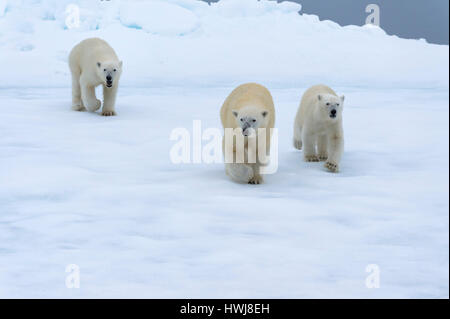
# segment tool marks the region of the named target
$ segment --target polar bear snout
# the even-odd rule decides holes
[[[256,123],[256,119],[255,122],[251,122],[252,120],[252,119],[249,121],[244,120],[241,124],[241,127],[243,136],[247,137],[251,137],[255,134],[255,130],[256,128],[254,124]]]
[[[113,79],[111,75],[107,75],[106,78],[106,85],[109,89],[110,88],[113,86]]]
[[[330,117],[332,118],[336,118],[337,113],[336,109],[332,109],[330,112]]]
[[[244,122],[241,127],[242,129],[242,133],[244,136],[248,136],[250,135],[250,131],[251,125],[249,123],[245,122]]]
[[[242,134],[246,137],[253,136],[255,133],[255,129],[251,127],[246,127],[248,128],[243,129],[245,128],[241,129],[243,130],[243,133]]]

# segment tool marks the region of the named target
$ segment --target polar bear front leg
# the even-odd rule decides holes
[[[263,182],[263,178],[261,174],[260,173],[260,164],[258,163],[254,163],[256,164],[252,164],[251,166],[253,170],[253,177],[247,182],[250,184],[262,184]]]
[[[102,114],[104,116],[112,116],[116,115],[115,108],[115,104],[117,93],[118,87],[116,83],[112,88],[107,88],[107,87],[103,85],[103,89],[104,101],[103,105]]]
[[[339,165],[343,151],[343,135],[341,130],[329,133],[328,140],[328,158],[325,164],[325,166],[329,171],[334,172],[339,172]]]
[[[316,154],[315,146],[316,137],[305,127],[303,130],[302,134],[303,150],[303,156],[305,161],[308,162],[318,162],[319,160]]]
[[[82,77],[81,76],[80,83],[81,91],[81,95],[82,101],[84,105],[90,112],[94,112],[98,110],[101,106],[101,101],[96,98],[95,91],[95,87],[90,85],[86,84]]]
[[[250,181],[253,177],[253,170],[251,166],[247,164],[235,163],[225,163],[225,168],[227,175],[229,175],[232,180],[239,183],[249,183]]]

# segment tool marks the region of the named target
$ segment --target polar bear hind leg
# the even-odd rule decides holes
[[[80,74],[79,70],[77,70],[71,69],[72,77],[72,110],[77,111],[86,111],[86,109],[83,104],[81,98],[80,76]]]
[[[302,149],[302,145],[301,130],[302,132],[301,127],[300,127],[296,125],[294,128],[294,133],[293,144],[294,148],[300,150]]]

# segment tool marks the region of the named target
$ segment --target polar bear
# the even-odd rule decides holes
[[[309,162],[326,161],[325,166],[330,172],[338,172],[341,158],[343,151],[343,133],[342,116],[344,96],[338,97],[336,93],[330,88],[324,85],[315,85],[307,90],[303,96],[295,119],[294,130],[294,147],[300,150],[303,146],[303,152],[304,160]]]
[[[97,111],[101,106],[101,101],[96,98],[95,91],[96,86],[103,85],[103,92],[104,100],[102,112],[102,116],[110,116],[115,115],[115,102],[120,78],[122,71],[122,61],[119,60],[115,52],[109,44],[103,40],[98,38],[89,38],[81,42],[73,48],[69,56],[69,65],[72,76],[72,109],[76,111],[86,111],[86,109],[92,112]]]
[[[267,164],[267,156],[270,152],[270,140],[275,121],[275,111],[272,97],[268,89],[261,85],[254,83],[248,83],[239,86],[231,92],[225,101],[220,111],[221,121],[225,131],[223,139],[223,151],[225,159],[225,169],[227,174],[235,181],[240,183],[259,184],[264,182],[260,170],[261,166]]]

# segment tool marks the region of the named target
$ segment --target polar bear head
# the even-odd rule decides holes
[[[119,79],[122,72],[122,61],[118,61],[120,62],[97,62],[97,75],[107,88],[112,88],[114,85],[114,83],[117,83]]]
[[[327,119],[335,121],[341,118],[343,109],[344,96],[339,97],[332,94],[320,94],[317,96],[319,107],[319,111],[323,119]]]
[[[255,107],[249,106],[251,107],[246,107],[239,110],[232,110],[232,114],[234,115],[236,121],[237,127],[241,127],[243,136],[249,136],[259,128],[263,128],[267,127],[268,123],[269,111],[262,109],[259,107]]]

